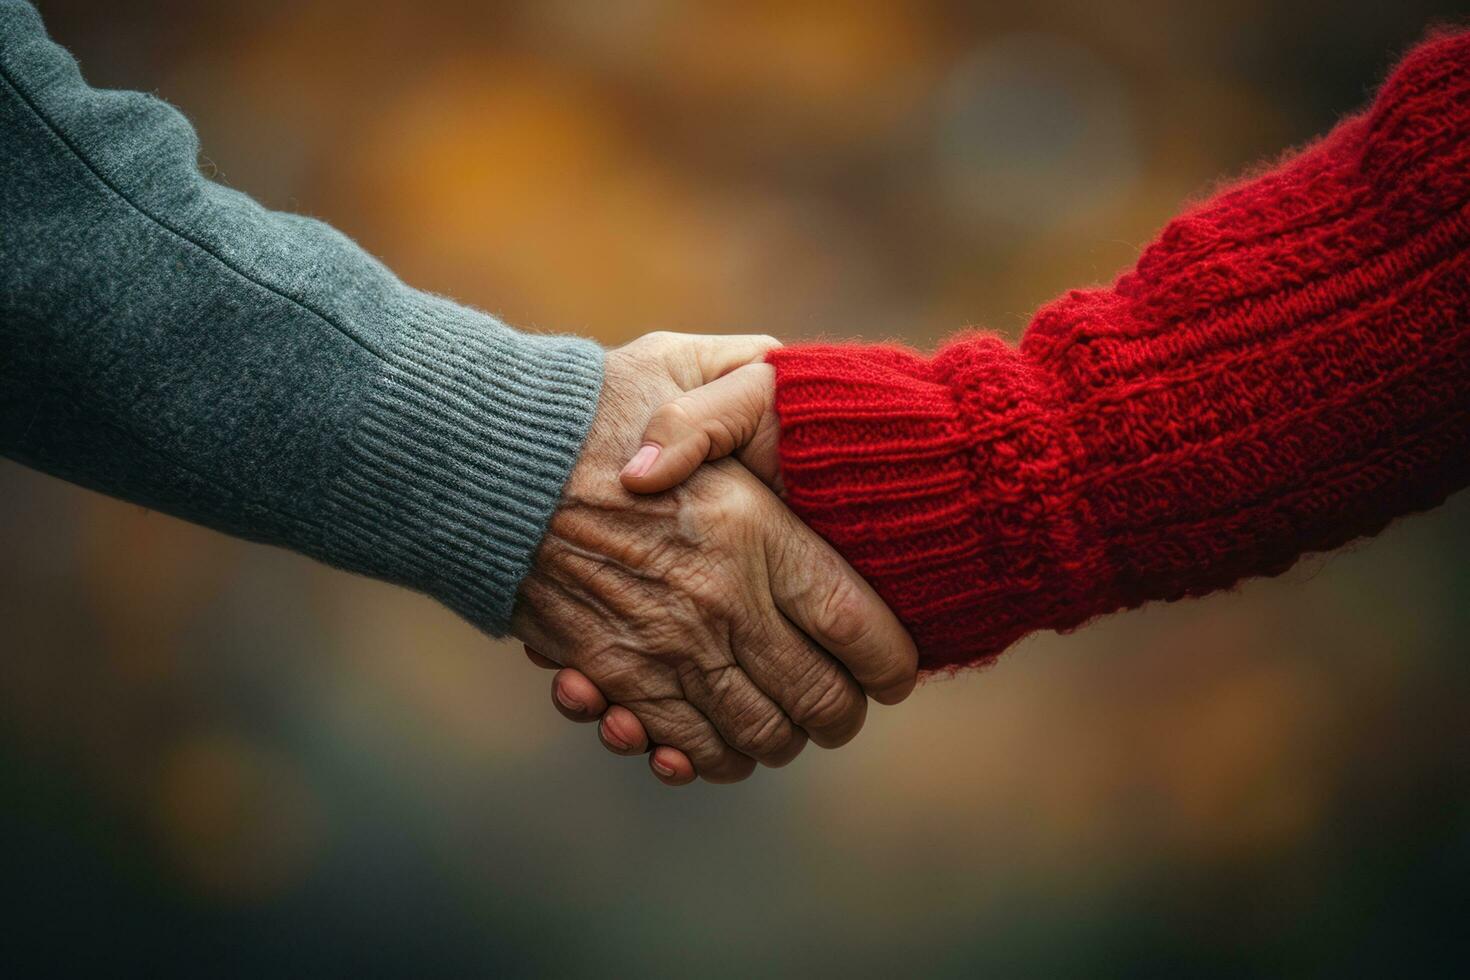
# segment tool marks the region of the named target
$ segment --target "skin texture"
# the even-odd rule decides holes
[[[624,487],[636,493],[651,494],[677,486],[694,473],[703,463],[732,455],[776,492],[781,492],[778,451],[780,431],[779,418],[775,410],[775,367],[763,362],[741,366],[658,407],[645,428],[640,453],[619,474]]]
[[[651,334],[608,355],[601,401],[588,440],[519,597],[512,628],[542,660],[574,669],[556,688],[556,704],[568,717],[603,717],[599,730],[605,745],[621,754],[637,754],[651,741],[683,754],[683,761],[658,751],[650,758],[655,774],[669,782],[683,781],[685,762],[706,781],[743,780],[758,763],[779,767],[794,759],[809,738],[826,748],[841,745],[857,734],[866,715],[866,694],[888,704],[904,699],[915,684],[917,653],[910,638],[868,585],[824,542],[795,518],[764,483],[732,459],[706,467],[665,494],[633,495],[619,481],[619,471],[639,447],[638,435],[658,407],[759,358],[776,343],[770,339]]]

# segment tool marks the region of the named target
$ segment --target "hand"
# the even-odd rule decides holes
[[[778,452],[779,422],[774,406],[775,368],[763,362],[743,365],[662,405],[653,415],[644,430],[641,448],[621,471],[620,478],[624,486],[635,493],[648,494],[666,490],[683,482],[703,463],[733,455],[774,491],[781,492]]]
[[[637,493],[656,493],[682,482],[704,462],[733,453],[750,471],[779,493],[781,489],[778,459],[779,421],[774,409],[774,368],[763,362],[745,364],[703,386],[688,391],[658,408],[645,428],[641,448],[619,474],[624,486]],[[566,717],[583,722],[601,718],[600,737],[614,751],[644,752],[650,741],[634,714],[619,705],[610,706],[595,684],[574,668],[564,668],[552,679],[553,702]],[[693,780],[694,766],[685,754],[672,746],[656,746],[649,761],[652,768],[666,783],[681,784]],[[538,666],[553,668],[558,666],[527,647],[527,656]]]
[[[857,733],[866,715],[865,691],[886,704],[904,699],[914,686],[917,657],[912,641],[872,590],[829,546],[797,520],[761,482],[732,460],[705,468],[671,493],[635,498],[620,485],[617,472],[638,445],[637,434],[656,407],[759,357],[776,343],[767,338],[708,338],[653,334],[609,354],[597,415],[531,571],[522,586],[512,625],[514,632],[550,661],[575,668],[613,701],[628,718],[660,744],[685,754],[701,777],[731,782],[749,775],[757,761],[776,766],[792,760],[809,738],[824,746],[840,745]]]

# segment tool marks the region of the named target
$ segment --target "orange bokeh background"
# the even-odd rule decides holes
[[[1226,594],[1117,616],[1067,636],[1034,636],[988,671],[928,684],[900,708],[876,710],[858,741],[731,787],[664,788],[550,709],[546,675],[424,598],[213,533],[0,462],[0,750],[9,881],[26,908],[11,926],[46,963],[148,964],[152,973],[250,972],[973,975],[1426,973],[1464,954],[1462,889],[1470,870],[1470,498],[1397,524],[1379,538]],[[255,2],[41,0],[50,29],[96,85],[152,90],[182,108],[200,130],[206,172],[274,206],[324,218],[416,285],[495,312],[515,325],[621,342],[653,329],[901,339],[925,347],[968,323],[1019,335],[1033,309],[1062,290],[1114,277],[1173,213],[1224,177],[1309,138],[1361,104],[1398,54],[1457,4],[1271,2],[962,4],[579,2]]]

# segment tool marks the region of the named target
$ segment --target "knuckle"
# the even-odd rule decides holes
[[[738,682],[741,675],[740,667],[730,663],[707,664],[691,663],[686,666],[686,689],[692,688],[706,693],[715,709],[739,713],[742,708],[734,703],[743,693]]]
[[[567,665],[581,671],[590,678],[597,678],[601,684],[615,678],[633,666],[621,646],[615,643],[607,642],[587,643],[583,642],[568,650]]]
[[[697,417],[699,413],[699,400],[693,395],[687,392],[664,404],[659,411],[663,413],[676,424],[682,427],[693,428],[697,426]]]
[[[702,769],[711,769],[720,768],[727,764],[727,757],[734,755],[714,731],[700,731],[691,735],[689,746],[684,749],[696,766]]]
[[[630,700],[642,694],[649,680],[648,672],[637,664],[627,663],[618,663],[600,667],[592,665],[583,671],[605,699],[615,702]]]
[[[760,760],[763,765],[774,768],[780,768],[795,760],[805,748],[808,741],[808,735],[799,728],[792,726],[792,735],[780,751]]]
[[[903,655],[900,651],[892,651],[876,671],[870,683],[874,692],[888,692],[915,680],[917,670],[916,661]]]
[[[794,733],[791,725],[779,711],[767,710],[751,719],[735,741],[735,748],[758,759],[779,758],[789,749]]]
[[[685,752],[696,765],[714,765],[726,751],[724,744],[706,722],[692,718],[676,720],[670,728],[666,740],[668,744]]]
[[[865,714],[865,700],[842,676],[831,676],[808,689],[797,706],[795,712],[798,723],[809,729],[822,732],[842,730],[856,722],[859,726]]]
[[[679,335],[671,331],[657,330],[644,334],[623,346],[619,351],[626,352],[635,365],[641,365],[645,370],[649,363],[662,363],[675,354],[680,346]]]
[[[918,667],[917,651],[909,644],[898,643],[889,646],[882,651],[881,659],[874,664],[869,672],[871,676],[866,679],[866,688],[877,694],[886,694],[916,682]],[[886,699],[884,703],[894,703]]]
[[[818,587],[819,591],[814,597],[814,612],[817,628],[823,638],[845,651],[858,646],[871,635],[873,627],[868,617],[864,597],[851,577],[834,568],[826,583]]]
[[[678,683],[673,665],[677,662],[675,654],[665,654],[658,646],[648,645],[635,650],[618,646],[591,662],[583,662],[575,665],[607,703],[651,706],[649,710],[659,711],[661,700],[677,695]]]
[[[651,432],[669,438],[691,427],[693,423],[688,407],[683,403],[686,396],[681,396],[673,401],[666,402],[654,411],[647,428]]]

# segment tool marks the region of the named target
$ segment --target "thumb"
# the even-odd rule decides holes
[[[763,481],[779,490],[777,452],[779,425],[774,409],[774,367],[763,362],[740,367],[659,407],[645,428],[641,447],[620,473],[622,484],[633,493],[655,493],[683,483],[703,462],[738,453],[742,462]]]

